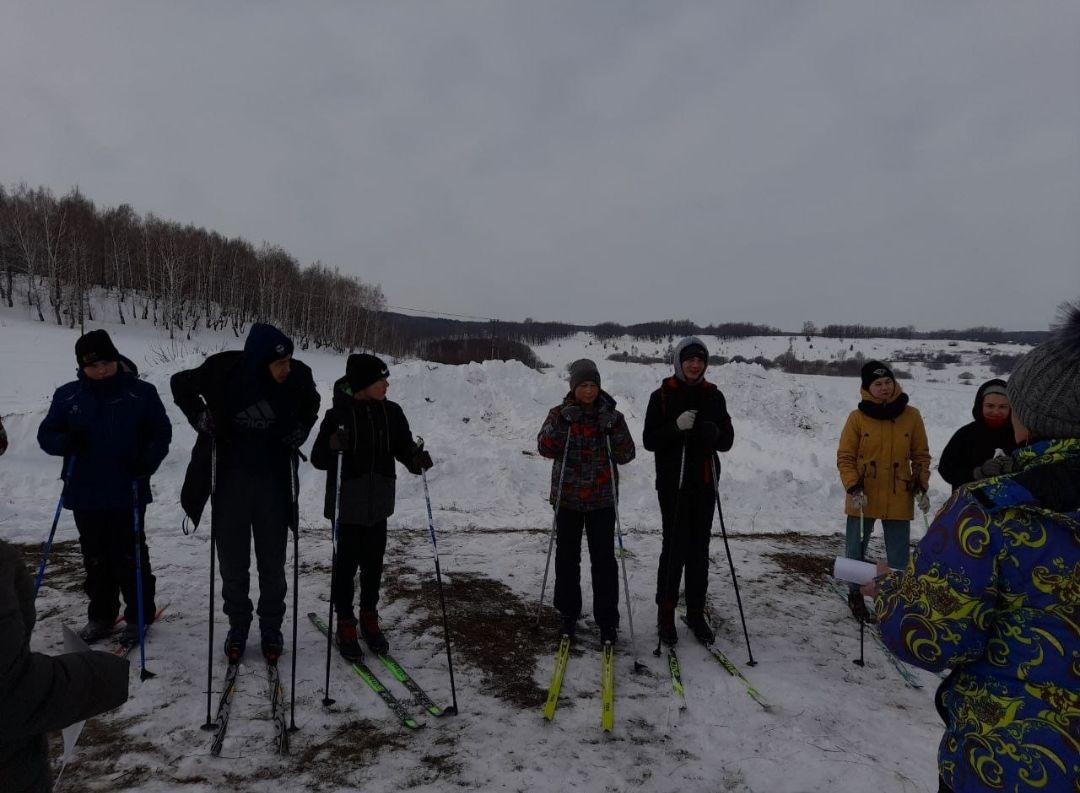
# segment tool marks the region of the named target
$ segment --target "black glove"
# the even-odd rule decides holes
[[[406,467],[413,475],[419,475],[423,472],[433,467],[433,462],[429,453],[425,450],[421,448],[414,453],[409,463]]]
[[[1012,457],[1006,456],[997,456],[990,459],[973,469],[973,475],[976,480],[980,480],[995,477],[1012,473],[1014,470],[1014,462]]]
[[[719,428],[714,422],[708,421],[695,422],[691,431],[695,439],[704,446],[711,448],[716,442],[719,436]]]
[[[301,425],[297,424],[294,428],[282,435],[282,443],[291,450],[298,450],[303,444],[307,436],[307,430]]]
[[[613,410],[601,410],[598,415],[598,426],[601,432],[610,433],[617,422],[618,416]]]
[[[853,507],[858,510],[862,510],[866,508],[868,504],[868,499],[862,487],[860,486],[856,486],[848,490],[851,501]]]
[[[352,449],[352,439],[350,430],[340,427],[329,436],[328,443],[330,450],[337,452],[343,452]]]
[[[571,423],[576,423],[580,421],[582,416],[582,410],[580,406],[576,405],[566,405],[561,410],[561,416],[567,421]]]
[[[209,409],[203,409],[196,417],[193,422],[193,426],[200,434],[204,434],[213,437],[215,433],[215,426],[214,421]]]

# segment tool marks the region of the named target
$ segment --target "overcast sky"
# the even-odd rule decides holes
[[[1080,295],[1080,2],[675,2],[472,2],[294,3],[6,2],[0,16],[0,182],[49,186],[59,194],[76,185],[101,207],[130,202],[136,210],[287,248],[304,264],[317,260],[382,285],[389,304],[488,317],[628,322],[685,317],[701,322],[754,321],[797,330],[803,322],[1044,329],[1061,299]]]

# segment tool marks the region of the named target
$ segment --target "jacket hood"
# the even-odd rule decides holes
[[[245,358],[257,368],[262,368],[293,353],[293,342],[284,333],[274,326],[264,323],[256,323],[251,326],[245,342],[244,349]]]
[[[1006,381],[1001,379],[991,379],[981,385],[976,393],[972,410],[972,414],[975,421],[981,425],[986,426],[986,422],[982,414],[982,402],[987,389],[996,385],[1004,389],[1007,385]]]
[[[681,352],[688,347],[692,345],[700,346],[706,350],[706,355],[708,355],[708,348],[700,338],[695,336],[688,336],[679,341],[674,348],[672,358],[672,363],[675,377],[681,382],[685,382],[685,377],[682,371],[680,359]],[[704,373],[709,365],[706,359],[706,366],[702,373],[702,377],[698,384],[704,383]]]

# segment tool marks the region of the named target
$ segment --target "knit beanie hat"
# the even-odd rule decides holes
[[[601,383],[601,379],[595,362],[589,359],[578,359],[571,364],[569,370],[569,384],[572,392],[578,386],[585,382],[591,382],[596,384],[599,389]]]
[[[869,390],[870,386],[875,380],[886,377],[896,380],[892,371],[885,363],[875,360],[871,360],[862,367],[860,376],[862,388]]]
[[[294,350],[293,342],[281,330],[274,326],[266,323],[254,323],[249,330],[248,335],[245,341],[244,352],[248,360],[257,367],[263,367],[292,354]]]
[[[353,392],[361,391],[379,380],[389,377],[389,371],[387,365],[380,359],[373,355],[360,353],[350,355],[347,360],[346,371],[346,379]]]
[[[119,360],[119,354],[107,332],[101,328],[87,333],[78,339],[75,346],[75,351],[77,363],[80,368],[100,362],[115,362]]]
[[[1080,438],[1080,302],[1063,306],[1062,319],[1052,331],[1049,339],[1025,355],[1010,377],[1007,388],[1010,405],[1017,418],[1035,437],[1047,439]]]

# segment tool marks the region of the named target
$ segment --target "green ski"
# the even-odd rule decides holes
[[[553,720],[565,672],[568,662],[570,650],[570,637],[563,634],[556,654],[554,667],[546,701],[543,710],[544,717],[549,721]]]

